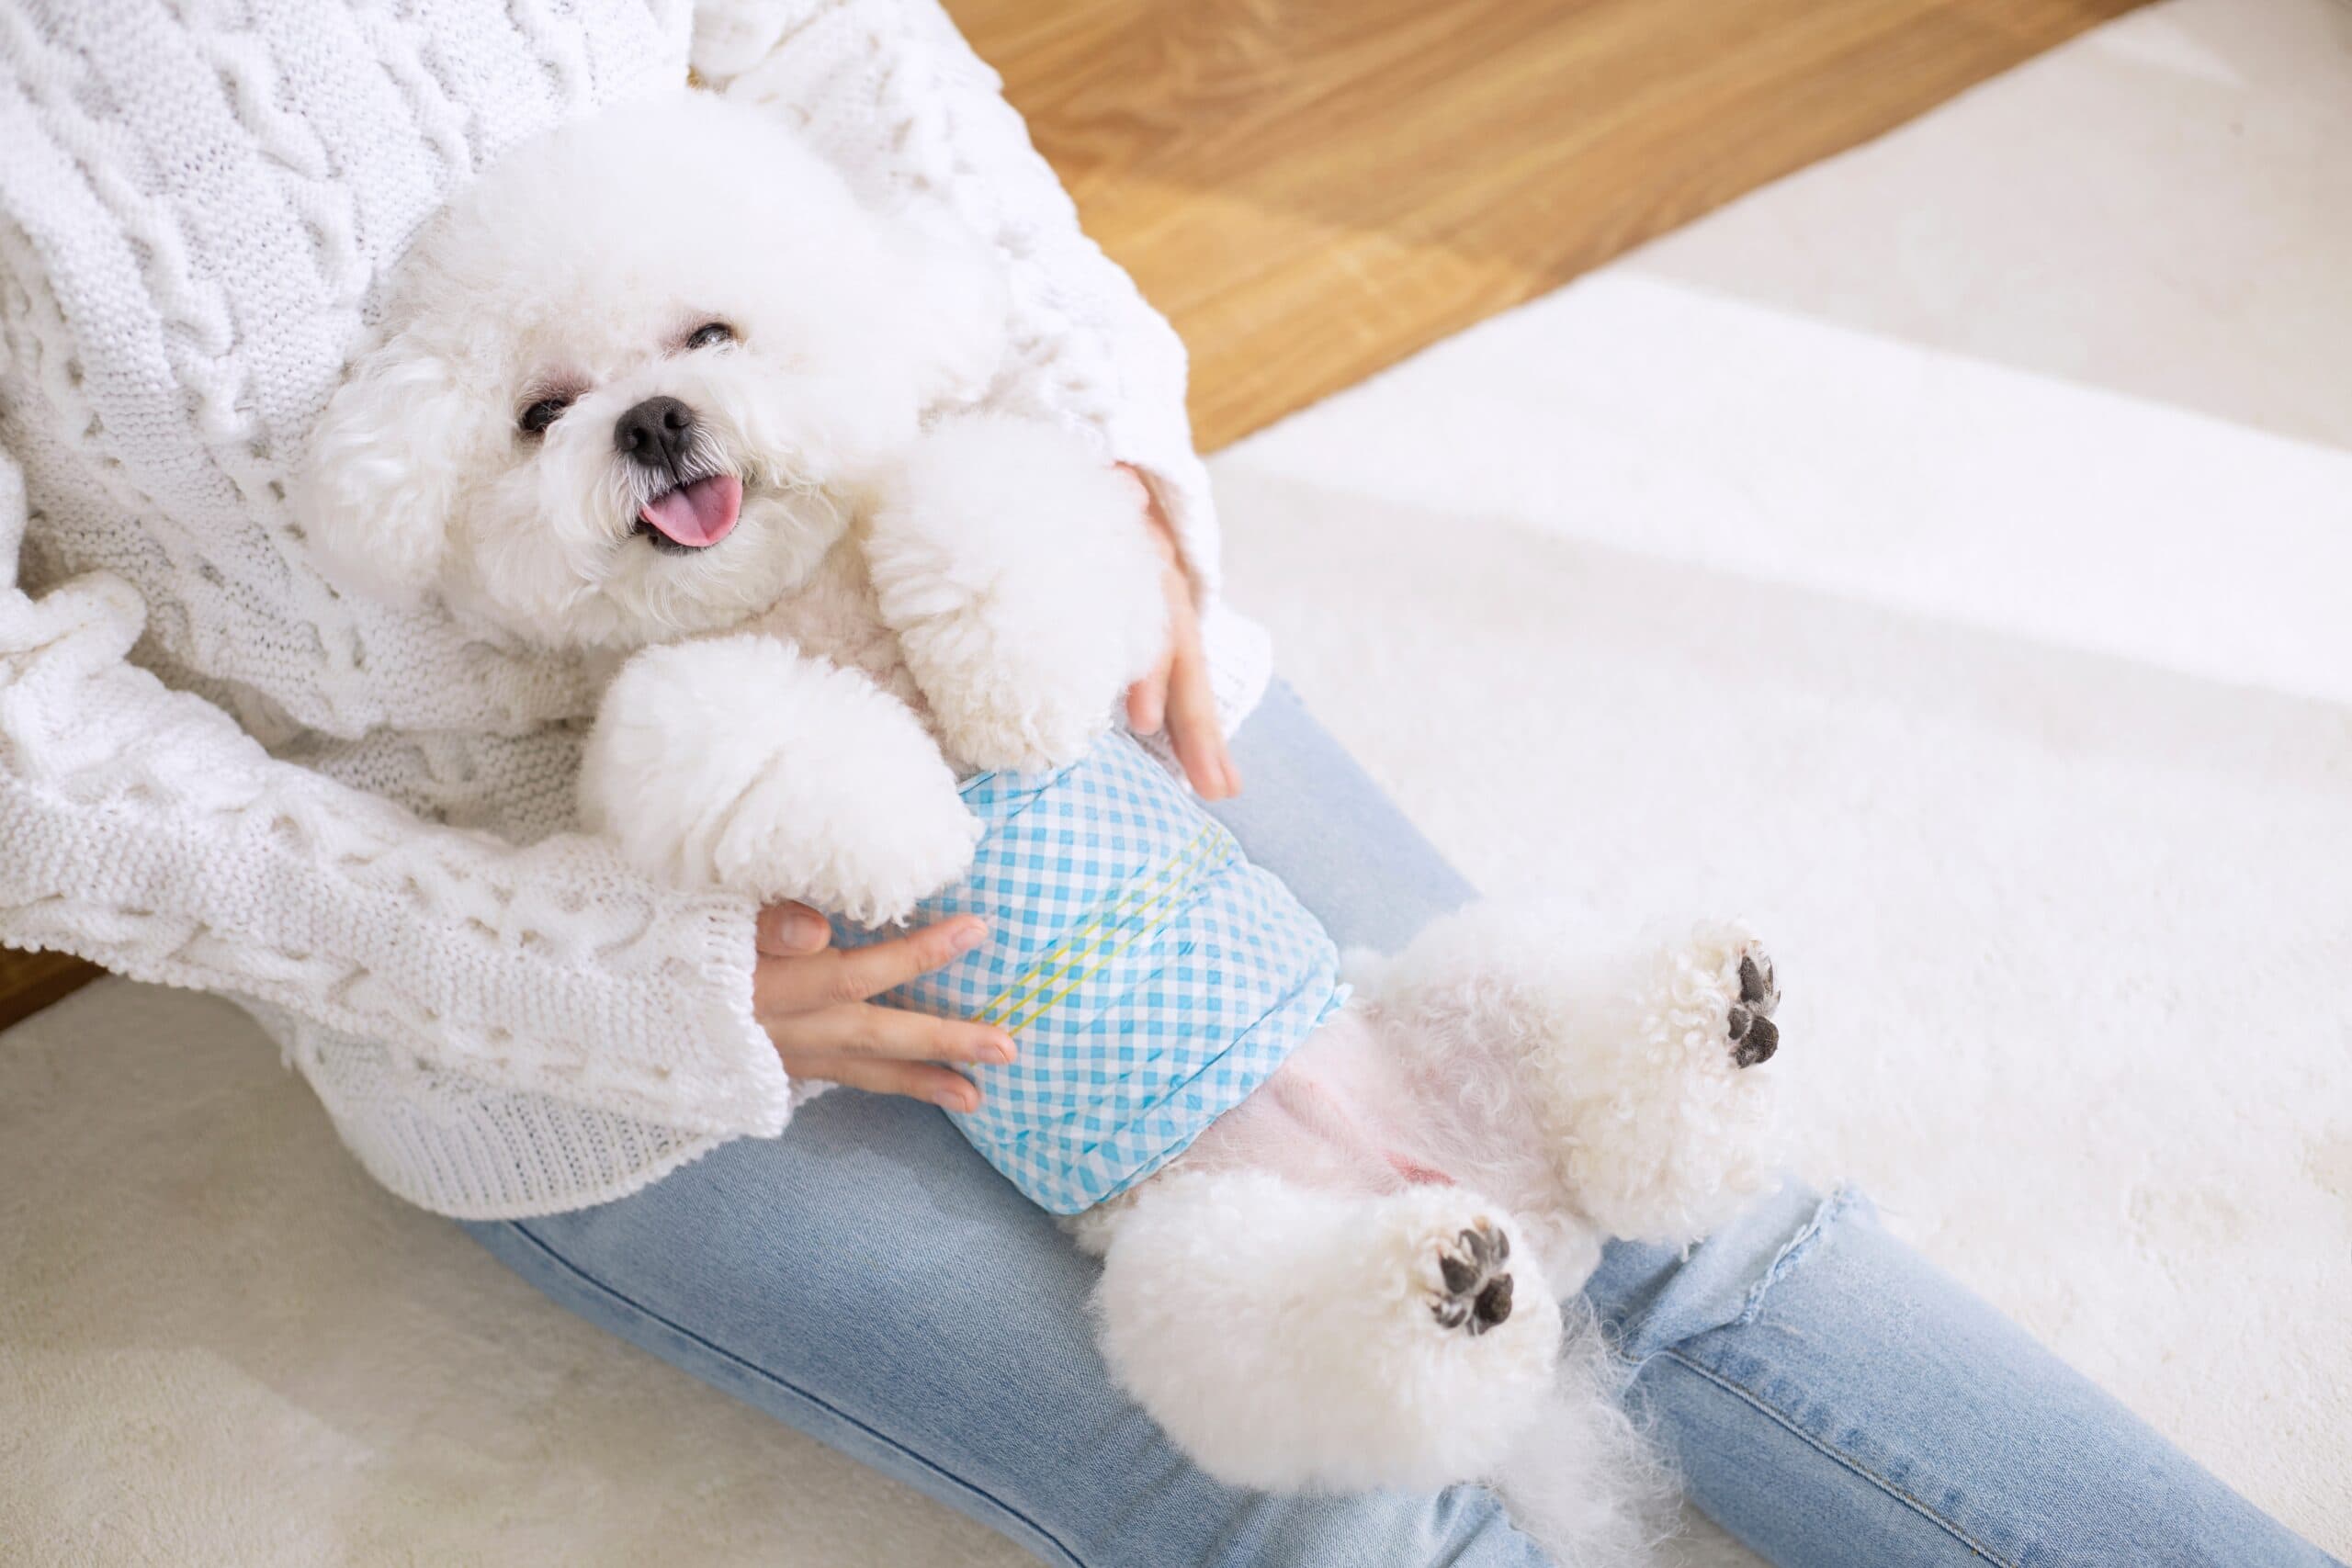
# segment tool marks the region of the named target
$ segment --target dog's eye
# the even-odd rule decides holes
[[[737,333],[730,324],[714,320],[700,326],[686,339],[684,346],[690,351],[736,341]]]
[[[563,397],[548,397],[535,402],[525,409],[518,417],[518,427],[526,434],[542,434],[560,418],[569,405],[571,400]]]

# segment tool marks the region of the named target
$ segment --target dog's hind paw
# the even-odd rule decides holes
[[[1780,1030],[1772,1019],[1781,998],[1771,958],[1758,944],[1750,943],[1739,957],[1737,966],[1738,996],[1726,1009],[1726,1025],[1736,1066],[1744,1069],[1770,1060],[1779,1047]]]
[[[1509,1233],[1489,1218],[1480,1217],[1434,1247],[1436,1280],[1429,1290],[1431,1314],[1441,1327],[1477,1336],[1507,1321],[1512,1314],[1513,1277],[1507,1268],[1510,1254]]]

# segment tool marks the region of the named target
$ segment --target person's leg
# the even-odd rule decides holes
[[[2333,1562],[2253,1507],[2020,1330],[1885,1233],[1859,1196],[1827,1201],[1791,1188],[1690,1252],[1614,1244],[1585,1294],[1639,1371],[1632,1390],[1700,1507],[1771,1562],[1806,1568],[1978,1562],[2184,1568],[2312,1568]],[[1251,857],[1283,876],[1342,943],[1395,948],[1436,914],[1468,901],[1474,893],[1283,687],[1269,695],[1268,744],[1248,756],[1249,792],[1220,812]]]
[[[1164,1568],[1203,1564],[1542,1568],[1544,1559],[1484,1490],[1304,1498],[1239,1493],[1203,1476],[1110,1382],[1094,1348],[1088,1303],[1098,1268],[978,1157],[935,1109],[842,1090],[805,1105],[783,1138],[733,1143],[630,1198],[576,1213],[468,1227],[485,1247],[561,1304],[788,1423],[999,1529],[1051,1562]],[[1343,942],[1394,942],[1469,891],[1283,691],[1242,730],[1236,748],[1253,798],[1222,813],[1250,853],[1287,877]]]
[[[1460,1563],[1467,1568],[1541,1568],[1543,1560],[1485,1492],[1464,1487],[1440,1496],[1270,1497],[1225,1488],[1191,1467],[1149,1418],[1114,1389],[1095,1350],[1087,1303],[1098,1271],[1049,1221],[979,1158],[934,1109],[841,1090],[804,1106],[784,1138],[732,1143],[629,1199],[552,1218],[469,1226],[484,1246],[560,1304],[771,1415],[989,1525],[1049,1562],[1091,1568]]]
[[[1084,1310],[1095,1269],[930,1109],[842,1091],[806,1106],[785,1138],[731,1145],[634,1197],[578,1214],[470,1228],[484,1244],[566,1306],[1023,1541],[1050,1561],[1085,1563],[1531,1564],[1543,1560],[1484,1491],[1289,1500],[1238,1494],[1201,1477],[1105,1380]],[[2326,1563],[1879,1229],[1856,1200],[1823,1207],[1794,1190],[1761,1206],[1688,1256],[1622,1245],[1611,1247],[1587,1295],[1640,1369],[1632,1389],[1702,1507],[1777,1563],[1832,1564]],[[1393,948],[1471,890],[1280,686],[1237,739],[1249,794],[1218,810],[1252,858],[1284,877],[1343,943]]]
[[[2011,1324],[1881,1229],[1867,1201],[1848,1193],[1826,1200],[1792,1186],[1691,1251],[1613,1244],[1586,1292],[1618,1348],[1637,1369],[1631,1399],[1674,1456],[1691,1500],[1735,1536],[1774,1562],[1815,1568],[1990,1562],[2018,1568],[2322,1568],[2334,1561],[2268,1518]]]

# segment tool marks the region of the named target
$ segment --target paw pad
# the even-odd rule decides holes
[[[1781,999],[1771,959],[1758,948],[1751,948],[1741,955],[1738,965],[1739,997],[1728,1009],[1726,1021],[1736,1066],[1745,1069],[1769,1060],[1778,1049],[1780,1035],[1772,1016]]]
[[[1508,1320],[1512,1309],[1513,1280],[1505,1267],[1510,1256],[1509,1235],[1490,1222],[1481,1219],[1439,1247],[1438,1267],[1442,1284],[1431,1304],[1432,1314],[1442,1329],[1464,1330],[1474,1337]]]

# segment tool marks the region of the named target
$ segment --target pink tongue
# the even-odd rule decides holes
[[[741,483],[736,477],[720,475],[702,479],[668,493],[641,507],[640,519],[680,546],[702,547],[717,544],[731,531],[738,519],[741,498]]]

